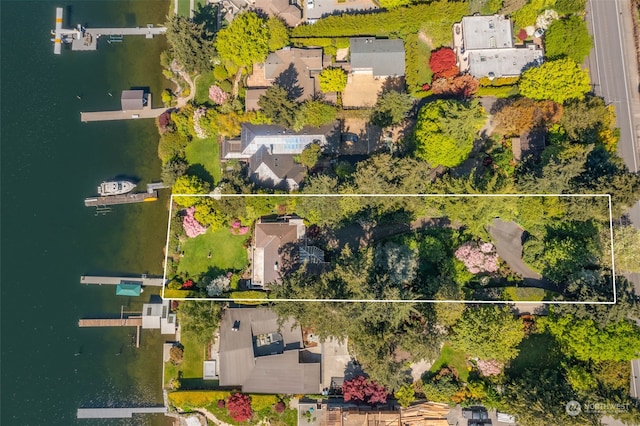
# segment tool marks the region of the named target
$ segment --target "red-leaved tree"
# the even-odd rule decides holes
[[[448,78],[456,75],[459,73],[459,69],[456,63],[456,56],[454,51],[450,48],[444,47],[432,52],[429,62],[429,66],[434,74],[434,79],[438,77]]]
[[[359,376],[349,380],[345,381],[342,386],[343,397],[345,402],[351,401],[360,402],[372,405],[386,403],[387,399],[387,392],[384,386],[379,385],[375,382],[369,380],[363,376]]]
[[[434,79],[432,86],[432,92],[437,95],[444,95],[464,98],[468,98],[477,92],[479,85],[478,80],[468,74],[447,78],[442,78]]]
[[[251,402],[248,395],[236,393],[229,396],[226,402],[226,406],[229,413],[233,420],[239,422],[245,421],[251,419],[252,413]]]

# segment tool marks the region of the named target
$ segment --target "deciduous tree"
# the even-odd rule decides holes
[[[319,127],[323,125],[331,123],[335,121],[337,116],[337,110],[335,106],[318,100],[311,100],[311,99],[303,102],[299,107],[296,117],[296,121],[294,126],[294,130],[299,130],[305,126]]]
[[[172,194],[205,194],[209,192],[209,184],[198,177],[193,175],[184,175],[176,179],[176,180],[172,188]],[[173,200],[178,206],[185,207],[193,206],[199,202],[199,197],[179,196],[174,196]]]
[[[314,143],[309,145],[303,150],[301,154],[295,157],[296,161],[310,169],[314,167],[320,158],[322,154],[320,144]]]
[[[325,93],[332,92],[341,92],[345,89],[347,82],[347,74],[342,68],[336,67],[325,68],[318,76],[319,82],[320,90]]]
[[[229,26],[219,31],[216,37],[215,46],[222,61],[230,61],[240,66],[250,66],[254,64],[265,60],[269,51],[269,29],[264,20],[254,12],[245,12],[236,16]]]
[[[576,62],[571,59],[558,59],[560,60],[549,61],[537,67],[530,68],[523,73],[519,83],[520,93],[524,96],[534,99],[539,100],[549,99],[559,103],[563,103],[568,100],[573,99],[583,100],[586,93],[590,91],[590,82],[588,72],[580,67]]]
[[[228,397],[226,403],[226,407],[229,413],[233,420],[237,422],[243,422],[251,419],[253,414],[251,406],[251,401],[248,395],[243,394],[239,393],[234,393]]]
[[[432,84],[431,89],[434,94],[439,95],[451,96],[466,99],[476,93],[479,87],[479,81],[469,74],[455,76],[447,78],[443,77],[435,79]]]
[[[468,308],[453,328],[453,334],[450,339],[453,346],[473,356],[485,359],[492,359],[502,362],[506,362],[514,358],[518,353],[517,347],[524,337],[524,326],[521,320],[516,318],[508,307],[488,306],[473,308]]]
[[[194,337],[198,342],[204,345],[210,343],[214,338],[214,334],[219,325],[221,317],[221,305],[210,301],[183,301],[179,303],[178,314],[178,319],[181,325],[182,332],[187,333]]]
[[[459,73],[455,52],[451,48],[443,47],[432,52],[429,61],[429,66],[436,77],[447,78],[453,77]]]
[[[374,381],[369,380],[363,376],[358,376],[354,378],[346,381],[342,385],[342,391],[345,402],[352,401],[365,403],[371,405],[382,404],[386,403],[387,397],[387,392],[385,388],[379,385]]]

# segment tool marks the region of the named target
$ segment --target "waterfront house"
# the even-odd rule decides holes
[[[327,134],[333,130],[333,125],[321,128],[304,128],[296,133],[281,126],[269,125],[256,125],[249,123],[242,123],[240,139],[223,140],[221,154],[221,160],[237,159],[248,163],[248,173],[250,180],[261,186],[278,189],[292,190],[296,189],[306,174],[306,168],[295,161],[295,156],[301,153],[309,145],[315,143],[324,148],[327,144]]]
[[[255,0],[254,8],[268,15],[277,17],[284,21],[287,26],[294,27],[298,25],[302,20],[303,13],[297,1],[293,0]]]
[[[255,224],[254,240],[254,244],[252,248],[252,276],[251,283],[252,287],[263,288],[268,288],[269,284],[275,283],[279,281],[279,275],[284,263],[283,254],[283,248],[302,240],[306,232],[306,228],[301,218],[292,218],[275,221],[267,221],[262,218]]]
[[[239,387],[246,393],[291,394],[316,394],[320,392],[320,363],[304,347],[301,328],[290,317],[279,327],[277,315],[271,310],[259,308],[231,308],[226,310],[221,321],[219,337],[219,386]]]

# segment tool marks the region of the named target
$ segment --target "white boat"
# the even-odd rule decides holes
[[[119,180],[115,181],[106,181],[102,183],[97,189],[100,196],[108,196],[124,194],[129,192],[133,190],[136,186],[134,183],[126,180]]]

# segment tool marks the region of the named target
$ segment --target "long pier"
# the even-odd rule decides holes
[[[78,322],[78,326],[82,328],[89,327],[112,327],[131,326],[142,327],[142,317],[137,316],[135,317],[122,318],[102,319],[80,319]]]
[[[140,193],[133,193],[127,194],[106,196],[90,197],[85,199],[84,202],[85,206],[90,207],[94,207],[114,205],[129,204],[135,203],[156,201],[158,198],[158,193],[155,191]]]
[[[167,408],[163,406],[161,407],[138,407],[116,408],[79,408],[77,411],[77,419],[114,418],[132,418],[133,414],[151,414],[160,413],[164,414],[167,413]]]
[[[80,276],[80,284],[113,285],[117,285],[124,282],[127,283],[140,284],[143,286],[150,286],[161,287],[165,284],[162,278],[150,278],[144,275],[140,277],[120,277],[98,276]]]
[[[81,121],[84,122],[109,121],[123,120],[156,118],[168,110],[168,108],[145,108],[144,109],[123,111],[120,110],[114,111],[81,112]]]

